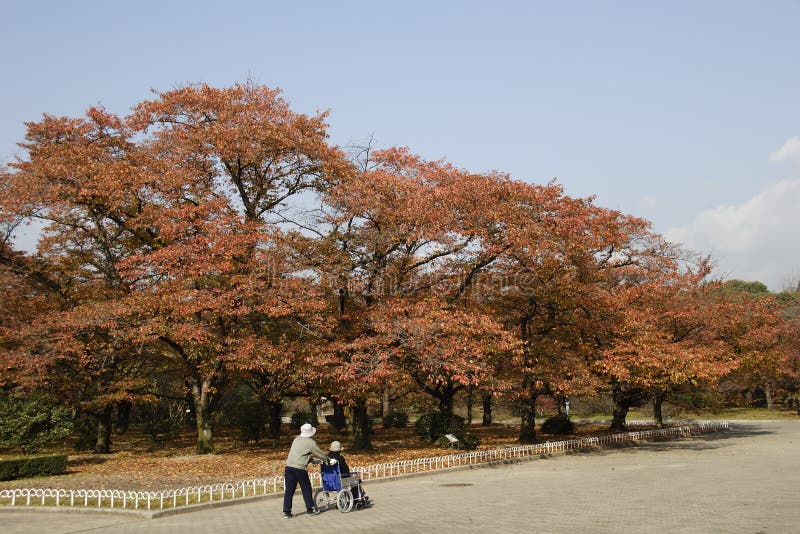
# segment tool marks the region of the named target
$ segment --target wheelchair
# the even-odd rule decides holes
[[[320,466],[321,470],[322,487],[316,490],[313,501],[319,510],[327,510],[335,504],[338,510],[342,513],[350,512],[354,507],[358,509],[367,507],[369,500],[363,490],[359,473],[348,473],[342,474],[338,464],[330,465],[324,463]]]

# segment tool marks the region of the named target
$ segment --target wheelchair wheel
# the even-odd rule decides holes
[[[353,497],[351,493],[349,487],[348,489],[344,489],[339,492],[337,498],[337,507],[341,513],[351,512],[353,505]]]
[[[317,508],[321,510],[327,510],[331,502],[329,492],[325,491],[321,488],[316,490],[314,497],[314,502]]]

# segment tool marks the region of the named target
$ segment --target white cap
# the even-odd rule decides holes
[[[301,426],[300,431],[300,436],[303,437],[311,437],[316,433],[316,429],[309,423],[306,423]]]

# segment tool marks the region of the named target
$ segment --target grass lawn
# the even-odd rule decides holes
[[[741,408],[730,408],[714,412],[708,411],[692,411],[682,410],[668,415],[666,409],[664,415],[665,422],[672,420],[793,420],[800,421],[800,417],[796,411],[777,406],[771,410],[760,408],[743,407]],[[648,407],[630,409],[628,416],[628,420],[652,420],[652,409]],[[611,419],[611,414],[594,415],[590,419]]]
[[[711,414],[703,414],[697,418],[722,420],[800,420],[800,415],[797,414],[796,410],[789,410],[781,407],[770,410],[765,409],[747,408],[733,408],[727,409]]]

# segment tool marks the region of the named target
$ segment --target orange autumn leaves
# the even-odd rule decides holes
[[[51,388],[63,402],[97,415],[120,399],[149,400],[161,376],[176,376],[193,398],[201,453],[213,449],[210,420],[217,398],[233,385],[256,381],[265,401],[278,402],[286,395],[337,395],[343,403],[357,408],[390,384],[400,384],[432,397],[445,409],[452,406],[453,395],[467,387],[534,401],[538,394],[567,395],[605,390],[610,380],[625,380],[640,388],[667,388],[693,381],[712,381],[739,365],[733,346],[764,345],[757,322],[729,324],[733,304],[712,290],[706,267],[688,268],[687,256],[650,230],[649,222],[566,195],[559,184],[534,185],[497,173],[473,173],[442,161],[427,161],[406,149],[361,150],[351,155],[328,141],[327,112],[309,116],[293,112],[278,90],[246,83],[221,89],[199,84],[156,94],[123,118],[94,107],[82,118],[48,116],[28,126],[23,156],[2,171],[0,222],[7,228],[26,218],[46,224],[38,251],[20,254],[4,239],[0,253],[4,297],[12,309],[4,311],[3,356],[9,383],[21,388]],[[24,302],[36,303],[34,318]]]

